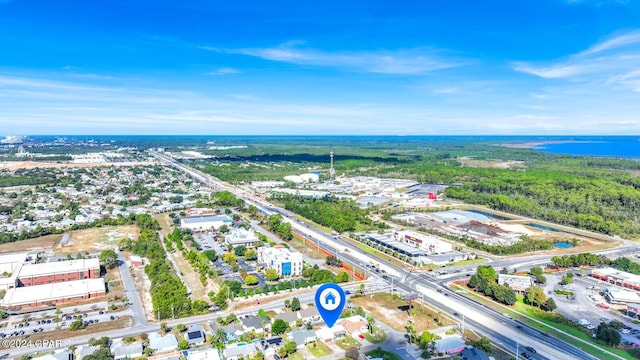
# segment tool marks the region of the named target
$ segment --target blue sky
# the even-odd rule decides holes
[[[68,1],[0,0],[0,134],[228,134],[393,135],[640,134],[640,1],[577,0],[431,1],[402,0],[256,1],[148,1],[116,0]]]

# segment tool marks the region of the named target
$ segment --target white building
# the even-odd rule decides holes
[[[503,274],[498,274],[498,285],[508,285],[511,289],[515,291],[524,292],[528,290],[533,285],[533,281],[531,276],[522,276]]]
[[[225,241],[229,244],[233,246],[244,246],[247,248],[251,248],[256,247],[257,244],[261,242],[256,236],[253,229],[248,230],[243,228],[233,228],[229,234],[225,236]]]
[[[440,254],[450,252],[453,250],[453,245],[443,240],[439,237],[434,235],[427,235],[415,232],[416,231],[402,231],[394,233],[396,240],[426,251],[431,254]]]
[[[198,216],[182,218],[181,221],[181,229],[189,229],[193,231],[204,231],[212,229],[218,229],[224,225],[231,226],[232,222],[231,216],[223,215],[217,215],[213,216]]]
[[[302,265],[303,263],[302,254],[296,251],[292,251],[283,247],[272,247],[268,248],[262,248],[258,250],[258,262],[261,263],[266,264],[267,268],[275,268],[280,276],[300,275],[302,271]]]
[[[102,277],[97,279],[87,279],[23,287],[17,287],[8,290],[0,303],[0,306],[4,308],[24,308],[44,306],[61,302],[81,300],[103,296],[106,294],[105,283]]]

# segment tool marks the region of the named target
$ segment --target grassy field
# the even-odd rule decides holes
[[[303,356],[299,353],[296,352],[296,353],[290,355],[285,359],[290,360],[305,360]]]
[[[365,332],[364,335],[366,340],[373,344],[376,344],[382,342],[386,339],[386,333],[382,330],[377,327],[374,326],[373,333],[373,335],[368,332]]]
[[[399,356],[395,354],[388,351],[383,350],[379,348],[378,349],[368,352],[365,354],[373,358],[381,358],[385,360],[402,360]]]
[[[333,352],[327,345],[322,342],[318,341],[316,341],[306,346],[314,357],[321,357],[332,354]]]
[[[453,325],[455,322],[437,310],[421,302],[417,301],[413,303],[413,307],[410,317],[408,312],[409,308],[408,303],[396,296],[386,293],[378,293],[356,298],[351,298],[352,302],[357,305],[362,307],[365,311],[377,319],[386,319],[385,321],[389,326],[398,331],[406,331],[406,326],[409,319],[413,320],[416,331],[421,332],[427,330],[432,330],[439,327]]]
[[[347,336],[347,337],[336,340],[336,345],[337,345],[342,348],[342,349],[347,350],[352,347],[358,347],[358,349],[361,345],[361,343],[350,336]]]
[[[33,250],[52,249],[55,245],[59,243],[63,236],[62,234],[57,234],[55,235],[49,235],[31,239],[2,244],[0,246],[0,254],[7,253],[16,252],[20,252]]]

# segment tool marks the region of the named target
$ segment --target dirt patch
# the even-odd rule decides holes
[[[477,160],[467,157],[460,157],[455,159],[464,166],[470,167],[483,168],[498,168],[503,169],[516,168],[520,168],[525,167],[525,163],[523,161],[503,160],[495,159],[497,160]]]
[[[32,239],[16,241],[16,242],[7,243],[0,245],[0,253],[7,253],[27,251],[33,251],[50,250],[62,239],[63,235],[59,234],[54,235],[49,235],[36,238]]]
[[[396,296],[386,293],[378,293],[351,299],[353,303],[361,307],[367,312],[371,314],[377,319],[384,319],[384,322],[395,330],[405,332],[408,320],[412,319],[414,324],[414,328],[418,333],[435,329],[444,326],[449,326],[455,324],[453,320],[449,318],[440,311],[419,300],[413,301],[411,315],[409,315],[409,303]]]
[[[28,335],[23,338],[33,342],[38,340],[51,342],[53,337],[57,340],[86,335],[87,340],[91,334],[104,332],[119,329],[124,329],[130,327],[132,324],[132,319],[128,315],[117,320],[92,324],[81,330],[73,331],[66,329],[59,329],[55,331],[55,338],[50,333],[46,332]]]
[[[59,162],[22,161],[2,161],[0,164],[0,169],[6,169],[12,172],[22,169],[47,168],[78,168],[101,167],[110,167],[114,166],[119,167],[138,166],[157,165],[157,162],[130,162],[108,163],[81,163]]]
[[[107,249],[114,249],[122,238],[129,238],[133,240],[137,239],[139,235],[139,228],[134,225],[127,225],[112,227],[112,226],[73,231],[64,235],[54,249],[55,253],[67,253],[88,252],[99,251]]]
[[[153,306],[152,299],[150,291],[151,287],[151,282],[146,275],[143,267],[135,267],[131,269],[131,275],[137,291],[140,297],[142,305],[144,309],[145,313],[145,317],[148,319],[155,319],[153,312]]]

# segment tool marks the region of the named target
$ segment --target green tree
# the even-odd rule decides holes
[[[480,349],[488,353],[492,352],[491,351],[491,347],[492,347],[490,340],[486,337],[482,336],[479,340],[477,340],[474,344],[475,347]]]
[[[167,324],[166,322],[162,322],[160,325],[160,327],[161,331],[165,334],[168,333],[169,329]]]
[[[178,343],[178,350],[185,350],[189,348],[189,344],[187,340],[185,339],[180,339]]]
[[[551,297],[549,297],[546,302],[544,306],[545,310],[550,311],[554,311],[557,307],[557,306],[553,298]]]
[[[240,257],[244,256],[247,250],[246,246],[240,245],[241,246],[237,246],[234,248],[234,252],[236,256]]]
[[[186,325],[185,325],[181,323],[180,323],[176,325],[176,330],[181,333],[187,330]]]
[[[525,297],[527,301],[530,305],[540,307],[545,304],[547,300],[543,290],[542,288],[535,286],[531,286],[527,291]]]
[[[284,320],[280,319],[276,319],[273,323],[271,330],[272,334],[277,335],[283,334],[289,330],[289,326]]]
[[[300,301],[297,297],[293,297],[291,301],[291,310],[293,311],[297,311],[301,310],[301,306]]]
[[[276,269],[271,268],[267,268],[265,272],[265,278],[269,281],[274,281],[278,280],[279,276],[279,275]]]
[[[257,258],[257,251],[254,249],[248,249],[244,254],[245,259],[248,260],[256,260]]]
[[[99,259],[101,264],[107,269],[111,269],[117,266],[118,263],[118,259],[117,255],[115,251],[111,249],[106,249],[108,250],[103,250],[100,254]]]
[[[253,275],[249,275],[244,278],[244,280],[246,285],[248,286],[252,286],[257,285],[259,281],[257,277]]]
[[[614,346],[614,347],[619,345],[621,340],[621,336],[619,332],[613,327],[603,322],[601,322],[596,330],[596,339],[602,341],[606,344],[610,346]]]
[[[76,319],[70,324],[70,328],[68,328],[72,331],[75,331],[80,330],[86,328],[82,319]]]

